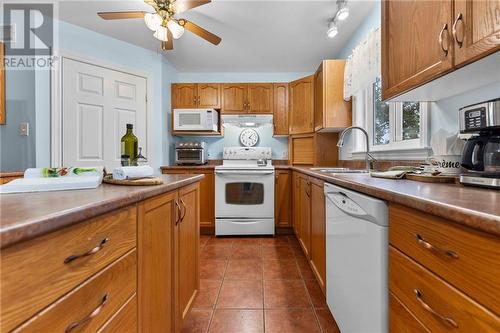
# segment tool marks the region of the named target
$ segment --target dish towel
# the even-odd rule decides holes
[[[148,178],[153,177],[154,173],[153,168],[148,165],[142,166],[132,166],[118,167],[113,170],[113,179],[118,180],[130,180],[135,179]]]
[[[410,172],[409,171],[403,170],[396,170],[394,171],[379,171],[381,172],[374,171],[370,172],[370,176],[373,177],[379,178],[394,179],[400,179],[404,177],[406,173]]]

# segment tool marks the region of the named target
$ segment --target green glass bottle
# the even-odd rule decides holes
[[[126,126],[127,130],[125,135],[121,139],[121,148],[122,166],[130,166],[134,165],[135,158],[138,153],[138,141],[137,137],[133,133],[133,124],[127,124]]]

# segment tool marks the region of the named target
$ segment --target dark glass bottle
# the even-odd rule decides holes
[[[127,130],[125,135],[121,139],[121,147],[122,165],[127,164],[126,161],[128,161],[128,165],[134,165],[135,158],[138,153],[138,141],[137,137],[133,133],[133,124],[127,124],[126,126]]]

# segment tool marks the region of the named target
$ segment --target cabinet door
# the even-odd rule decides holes
[[[299,173],[294,171],[293,174],[292,178],[292,182],[293,190],[292,188],[293,202],[293,212],[292,216],[293,228],[295,234],[299,239],[300,227],[300,191],[300,184]]]
[[[406,1],[391,1],[385,0],[382,5],[382,99],[393,97],[427,82],[452,69],[453,63],[453,47],[451,31],[453,0],[431,1],[410,0]]]
[[[198,108],[212,108],[217,109],[221,108],[221,93],[220,84],[214,83],[203,84],[199,83],[197,88],[198,104]]]
[[[275,223],[277,227],[289,227],[292,225],[291,220],[291,200],[292,178],[290,170],[276,170],[275,198]]]
[[[302,174],[299,176],[300,196],[299,200],[300,208],[300,221],[299,236],[299,240],[306,256],[308,259],[310,255],[311,233],[310,235],[311,205],[311,188],[309,178],[308,176]]]
[[[288,83],[275,83],[273,86],[273,109],[274,135],[289,135],[289,116],[288,114],[289,110],[288,103],[289,105],[288,94]]]
[[[305,134],[314,132],[314,125],[313,121],[314,115],[314,76],[309,76],[302,79],[290,83],[290,113],[291,117],[290,122],[290,134]]]
[[[174,328],[174,319],[173,266],[172,254],[174,250],[173,243],[173,226],[178,217],[177,200],[177,192],[171,192],[140,203],[138,207],[139,216],[138,231],[138,272],[139,332],[172,332]]]
[[[174,243],[175,249],[174,253],[175,281],[175,309],[176,317],[175,331],[180,332],[183,324],[192,306],[199,289],[199,195],[199,185],[196,183],[180,189],[179,194],[179,202],[181,206],[181,216],[178,223],[175,224],[174,230]]]
[[[248,108],[248,112],[253,113],[273,113],[273,85],[270,83],[253,83],[248,85],[248,93],[247,98]]]
[[[389,292],[389,333],[431,333],[428,329],[424,327],[408,309],[405,305],[404,305],[396,298],[392,292]]]
[[[496,0],[483,1],[461,0],[455,0],[455,20],[453,26],[453,34],[455,45],[455,65],[458,66],[474,61],[486,55],[500,50],[500,1]]]
[[[204,204],[200,205],[200,227],[215,227],[215,177],[212,169],[211,171],[197,172],[193,172],[196,174],[203,174],[205,175],[204,179],[200,182],[200,203]]]
[[[172,108],[197,108],[197,84],[172,84]]]
[[[324,126],[324,93],[324,67],[322,62],[315,73],[314,78],[314,95],[315,93],[314,102],[314,117],[315,131],[321,130]]]
[[[246,108],[247,88],[247,84],[223,84],[222,89],[222,113],[246,113]]]
[[[325,207],[324,182],[318,179],[310,178],[311,187],[310,188],[311,214],[311,225],[310,258],[313,271],[322,290],[325,294],[326,286],[326,220]]]

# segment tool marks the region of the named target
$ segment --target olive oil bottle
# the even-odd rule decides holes
[[[135,165],[135,158],[138,153],[138,141],[137,137],[133,133],[133,124],[127,124],[126,126],[127,130],[125,135],[121,139],[121,154],[122,166],[131,166]]]

